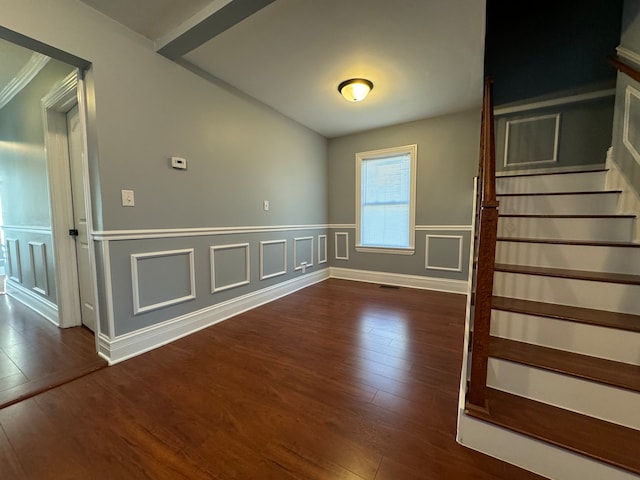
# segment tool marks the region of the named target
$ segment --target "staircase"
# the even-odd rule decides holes
[[[498,176],[496,188],[499,205],[498,232],[488,355],[486,410],[467,404],[464,414],[469,418],[499,427],[501,432],[517,432],[517,439],[535,439],[530,454],[544,457],[531,462],[556,462],[555,466],[534,469],[539,473],[562,472],[561,479],[617,479],[640,478],[640,244],[633,242],[635,216],[615,213],[621,192],[605,190],[606,170],[565,173]],[[549,446],[560,447],[559,456],[548,455]],[[576,459],[577,467],[562,458]]]

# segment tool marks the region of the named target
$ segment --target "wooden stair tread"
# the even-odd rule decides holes
[[[510,242],[533,243],[548,244],[569,245],[586,246],[609,247],[636,248],[640,248],[640,243],[626,242],[595,241],[574,240],[554,239],[543,239],[519,237],[498,237],[496,241],[503,242]]]
[[[489,356],[498,358],[580,378],[634,391],[640,392],[640,366],[595,357],[497,337],[491,336],[489,344]]]
[[[534,266],[528,266],[504,264],[495,264],[495,271],[523,274],[556,277],[583,280],[636,285],[640,285],[640,275],[625,274],[605,272],[597,272]]]
[[[573,191],[550,192],[541,192],[519,193],[501,193],[495,195],[498,197],[511,197],[534,196],[555,196],[578,195],[590,195],[613,194],[619,194],[623,192],[620,190],[598,190],[596,191],[579,191],[571,192]]]
[[[496,174],[496,180],[500,178],[530,177],[537,176],[564,175],[578,174],[589,173],[600,173],[609,171],[607,168],[599,168],[597,169],[567,171],[543,172],[532,173]]]
[[[521,299],[493,296],[492,299],[492,308],[498,310],[515,312],[516,313],[527,314],[606,327],[636,332],[640,332],[640,316],[631,314],[606,311],[566,305],[547,303]]]
[[[487,412],[468,405],[466,413],[471,416],[514,431],[598,460],[640,475],[640,432],[636,430],[539,402],[490,388],[487,388]]]

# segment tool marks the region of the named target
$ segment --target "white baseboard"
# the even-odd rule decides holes
[[[330,267],[330,276],[332,278],[390,285],[413,288],[423,289],[453,293],[467,294],[467,281],[446,279],[441,278],[381,272],[351,269],[335,267]]]
[[[136,356],[218,323],[239,314],[262,305],[329,278],[329,269],[323,269],[312,273],[305,274],[293,279],[212,306],[207,308],[171,319],[161,323],[110,339],[104,334],[99,335],[99,354],[112,365]]]
[[[59,327],[59,317],[58,308],[55,304],[33,292],[21,285],[9,280],[7,283],[7,294],[18,301],[22,303],[42,316],[55,325]]]
[[[463,410],[459,412],[457,439],[458,443],[493,457],[533,472],[550,479],[575,480],[638,480],[637,476],[606,464],[532,438],[508,430],[466,415]]]

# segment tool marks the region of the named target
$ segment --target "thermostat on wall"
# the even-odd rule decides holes
[[[185,170],[187,169],[187,163],[186,159],[178,157],[171,157],[171,166],[176,169],[180,169]]]

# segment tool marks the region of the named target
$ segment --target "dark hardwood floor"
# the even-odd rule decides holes
[[[60,329],[19,302],[6,295],[0,295],[0,409],[60,384],[64,383],[100,368],[106,367],[107,363],[96,354],[94,334],[84,327]]]
[[[376,285],[332,279],[305,289],[143,355],[93,373],[0,410],[0,470],[2,479],[150,479],[405,480],[426,479],[525,480],[541,478],[455,443],[459,377],[461,364],[465,299],[462,295],[407,289],[380,288]]]

